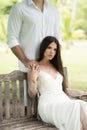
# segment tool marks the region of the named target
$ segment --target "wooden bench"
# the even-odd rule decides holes
[[[52,126],[51,127],[47,125],[42,122],[37,120],[36,115],[34,115],[32,114],[32,110],[37,111],[37,98],[33,99],[30,98],[26,90],[26,94],[27,104],[25,107],[24,102],[24,87],[25,85],[27,91],[27,74],[22,72],[18,70],[16,70],[11,73],[7,74],[0,74],[0,130],[55,130],[57,129]]]
[[[0,74],[0,130],[59,130],[52,126],[48,125],[42,122],[37,120],[37,116],[32,113],[33,109],[36,113],[37,111],[37,98],[33,99],[30,98],[27,92],[27,74],[22,72],[18,70],[17,70],[7,74]],[[26,88],[26,94],[27,104],[25,107],[24,102],[24,85]],[[64,68],[65,78],[66,83],[68,83],[67,73],[66,68]],[[78,97],[78,98],[82,98],[83,99],[82,97]]]

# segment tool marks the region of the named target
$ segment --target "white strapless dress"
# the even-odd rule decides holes
[[[54,125],[60,130],[80,130],[80,107],[81,105],[84,107],[84,111],[86,112],[87,115],[87,103],[83,101],[79,100],[72,100],[63,92],[62,87],[62,82],[63,78],[61,74],[59,73],[58,73],[56,78],[54,79],[51,75],[44,71],[40,71],[40,73],[38,79],[38,89],[41,95],[40,96],[38,103],[38,112],[41,118],[44,122],[49,123]]]

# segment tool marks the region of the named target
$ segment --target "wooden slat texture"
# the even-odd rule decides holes
[[[18,70],[16,70],[8,74],[1,74],[0,77],[0,81],[4,81],[17,80],[21,80],[26,79],[27,74],[20,71]]]
[[[2,103],[2,82],[0,82],[0,121],[4,120],[3,119],[3,111],[2,108],[3,110]]]
[[[50,126],[41,122],[40,122],[35,119],[32,118],[28,119],[24,118],[20,120],[15,120],[7,122],[5,123],[4,121],[1,125],[0,123],[0,130],[59,130],[54,127],[55,126]]]
[[[28,94],[27,97],[27,116],[31,117],[32,115],[32,100],[29,96]]]
[[[26,88],[27,92],[26,90],[27,100],[27,111],[26,115],[29,117],[33,116],[32,115],[32,100],[29,96],[28,91],[28,84],[26,80]]]
[[[17,85],[16,80],[15,80],[11,82],[12,84],[12,108],[13,114],[13,118],[16,118],[18,116],[18,112],[17,107],[18,107],[17,96]]]
[[[26,80],[27,76],[27,74],[22,72],[18,70],[16,71],[14,71],[8,74],[0,74],[0,83],[1,85],[3,81],[4,86],[4,90],[3,95],[4,99],[2,100],[2,91],[0,91],[0,97],[1,95],[0,102],[0,120],[3,120],[5,117],[5,119],[9,119],[13,117],[14,118],[21,117],[25,116],[25,112],[24,99],[24,86],[23,81]],[[2,102],[4,100],[4,105],[2,109]],[[16,83],[19,82],[18,84]],[[1,86],[0,88],[1,90]],[[3,113],[2,111],[3,109]],[[4,118],[3,116],[4,114]],[[19,97],[21,98],[18,98]],[[30,116],[30,113],[29,114]]]
[[[20,92],[20,113],[21,117],[25,116],[25,112],[24,99],[24,88],[23,84],[24,86],[23,80],[19,80],[19,84]]]
[[[7,81],[4,83],[5,89],[5,117],[6,119],[10,119],[10,83],[11,82]]]
[[[33,112],[37,114],[37,97],[35,98],[34,99],[32,103],[32,114]]]

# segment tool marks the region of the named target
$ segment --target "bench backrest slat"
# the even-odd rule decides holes
[[[18,116],[17,103],[17,83],[15,79],[13,82],[12,80],[12,97],[13,95],[12,100],[13,113],[13,118],[16,118]]]
[[[5,93],[4,91],[5,95],[4,93],[5,99],[5,118],[8,119],[10,118],[10,83],[11,82],[7,81],[3,83],[5,84],[3,85],[7,86],[4,88]]]
[[[20,115],[21,117],[25,116],[25,112],[24,101],[24,81],[23,80],[19,80],[20,92],[19,91],[20,95]]]

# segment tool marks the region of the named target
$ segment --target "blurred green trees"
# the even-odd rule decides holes
[[[0,13],[0,42],[5,43],[6,43],[6,38],[7,26],[7,22],[9,13],[12,6],[18,2],[20,1],[18,0],[8,0],[6,1],[0,0],[0,6],[1,4]]]
[[[85,0],[81,1],[83,0],[59,0],[57,1],[57,5],[58,9],[61,22],[61,28],[63,36],[63,40],[65,41],[66,45],[66,47],[68,47],[70,46],[68,45],[73,43],[73,40],[84,39],[86,38],[87,27],[86,26],[87,25],[86,22],[85,16],[84,18],[83,15],[79,15],[82,13],[83,14],[87,17],[87,11],[83,9],[85,8],[85,6],[87,7],[87,1]],[[85,21],[84,22],[84,23],[81,22]],[[85,25],[86,28],[84,28]],[[84,5],[85,3],[86,5]],[[81,9],[80,7],[81,5]],[[80,12],[81,10],[81,13]]]

